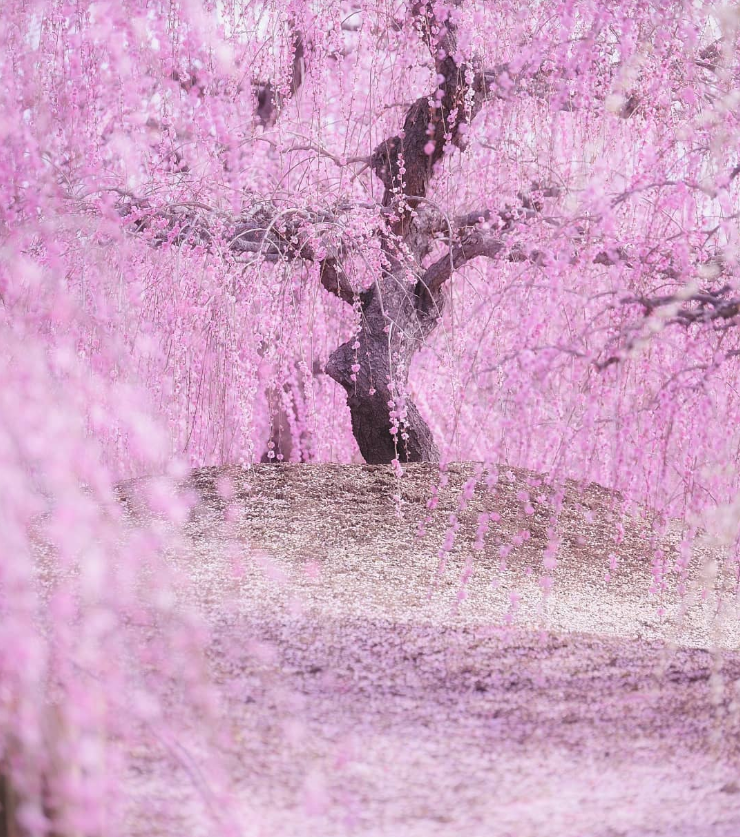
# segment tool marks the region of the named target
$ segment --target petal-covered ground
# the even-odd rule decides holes
[[[171,559],[193,579],[193,604],[204,611],[212,628],[210,663],[222,694],[221,744],[229,782],[240,803],[242,834],[272,837],[307,835],[513,837],[737,837],[740,833],[740,623],[733,569],[709,543],[695,550],[682,579],[670,535],[661,543],[666,557],[661,572],[655,567],[649,527],[644,521],[630,521],[621,544],[614,541],[619,520],[613,495],[596,486],[570,486],[558,522],[559,546],[553,588],[544,598],[540,581],[550,513],[535,476],[518,471],[502,477],[493,495],[479,485],[464,510],[459,508],[462,485],[473,475],[474,465],[454,465],[424,534],[418,534],[436,469],[410,466],[399,483],[386,467],[285,465],[242,470],[196,472],[191,483],[201,498],[189,527],[190,548]],[[183,747],[140,753],[130,782],[132,834],[211,834],[208,783]],[[496,512],[483,550],[471,549],[480,512]],[[441,572],[439,555],[453,512],[460,528]]]

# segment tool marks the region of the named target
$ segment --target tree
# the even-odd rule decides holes
[[[570,476],[620,489],[628,506],[648,503],[664,518],[680,514],[690,534],[707,511],[732,501],[737,489],[737,333],[738,103],[737,8],[718,4],[546,0],[526,9],[514,2],[273,0],[260,4],[231,0],[197,3],[7,0],[0,25],[0,252],[3,508],[13,545],[0,561],[0,615],[18,641],[40,650],[32,667],[2,656],[4,751],[34,753],[39,741],[10,741],[15,708],[35,694],[51,670],[70,689],[76,676],[47,653],[32,616],[39,603],[33,580],[38,514],[54,509],[42,539],[77,564],[105,569],[87,591],[95,601],[116,578],[113,563],[89,550],[102,531],[119,557],[110,517],[116,481],[127,476],[208,464],[356,459],[393,464],[466,458],[530,467],[556,480]],[[136,568],[157,560],[162,547],[156,527],[143,554],[135,537],[123,549]],[[67,578],[51,626],[74,645],[64,630]],[[133,601],[124,597],[105,606],[116,619],[129,619]],[[105,657],[109,635],[101,632],[98,663]]]
[[[277,406],[275,447],[279,456],[291,426],[308,440],[297,413],[317,364],[346,390],[355,439],[366,462],[433,460],[438,457],[431,432],[408,390],[411,361],[439,328],[450,278],[461,270],[491,310],[505,276],[532,292],[552,286],[540,306],[562,305],[565,293],[577,297],[578,326],[557,323],[548,345],[530,345],[526,329],[508,344],[513,353],[535,352],[540,366],[561,368],[563,357],[582,359],[577,375],[605,369],[641,344],[642,329],[732,320],[732,287],[710,275],[720,264],[727,275],[728,219],[673,233],[679,213],[707,219],[731,199],[737,164],[716,146],[717,123],[706,117],[707,107],[716,102],[726,132],[733,74],[733,17],[693,18],[684,8],[545,6],[526,20],[512,23],[505,5],[494,13],[469,5],[416,3],[392,9],[347,7],[334,13],[309,5],[256,15],[229,7],[213,15],[199,53],[193,51],[189,19],[155,36],[156,22],[144,23],[129,35],[143,63],[123,87],[132,111],[119,125],[113,118],[92,144],[109,156],[94,175],[75,170],[74,151],[64,154],[65,211],[117,212],[125,229],[162,248],[188,245],[222,278],[206,305],[231,288],[234,306],[252,302],[244,287],[272,276],[282,289],[265,304],[284,307],[260,312],[262,339],[239,358],[284,356],[266,399]],[[219,384],[237,341],[225,310],[212,310],[191,342],[221,329],[220,355],[193,394],[194,367],[179,390],[187,389],[185,448],[195,451],[202,426],[210,458],[249,448],[250,439],[230,394],[240,383]],[[369,111],[366,103],[344,116],[329,101],[352,67],[359,90],[378,56],[399,56],[426,77],[422,95],[392,106],[385,138],[353,139]],[[317,305],[316,281],[353,309],[353,335],[324,359],[295,367],[286,332],[293,328],[307,338],[301,316],[288,326],[285,303]],[[600,132],[603,147],[623,156],[614,166],[594,153],[576,169],[572,157],[588,132]],[[113,135],[135,159],[134,190],[124,184]],[[172,322],[157,320],[166,284],[157,277],[158,299],[146,298],[163,339],[172,339]],[[480,166],[501,197],[494,200],[468,175]],[[148,127],[154,149],[131,141],[136,120]],[[470,261],[490,259],[485,282],[470,280]],[[514,139],[493,124],[499,118],[521,124],[522,140]],[[698,267],[709,275],[693,293],[684,290]],[[266,35],[278,31],[269,80]],[[343,317],[333,311],[323,329],[336,332]],[[401,85],[391,77],[386,98],[397,99]],[[242,69],[251,51],[260,58],[247,75]],[[288,190],[268,185],[290,177],[300,171]],[[172,62],[171,51],[187,41],[189,51]],[[485,38],[493,31],[507,32],[504,45]],[[225,416],[217,431],[208,406]],[[240,384],[249,392],[263,389],[251,379]],[[298,446],[290,446],[298,459],[313,455]],[[170,55],[150,44],[171,41]],[[490,342],[484,349],[496,358],[501,348]],[[174,320],[193,321],[174,306]],[[681,315],[663,315],[683,301]],[[687,138],[676,139],[677,120]]]

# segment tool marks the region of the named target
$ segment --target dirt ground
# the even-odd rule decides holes
[[[518,471],[502,477],[495,495],[478,487],[465,510],[458,510],[461,488],[475,466],[455,464],[423,536],[418,533],[437,470],[423,465],[409,467],[400,483],[385,466],[268,465],[249,470],[199,470],[188,484],[201,498],[189,526],[189,547],[171,558],[194,581],[191,604],[205,613],[213,634],[208,658],[223,698],[222,733],[229,780],[239,799],[241,832],[246,837],[437,837],[738,837],[740,833],[740,620],[733,571],[710,545],[694,551],[681,596],[673,541],[666,538],[664,584],[652,592],[650,532],[645,523],[628,522],[621,544],[613,542],[619,521],[613,496],[597,486],[570,486],[558,524],[560,546],[552,591],[545,598],[540,582],[550,514],[532,475]],[[140,753],[129,786],[131,834],[211,834],[202,792],[183,760],[159,752]],[[471,550],[478,513],[497,512],[483,550]],[[439,555],[451,513],[458,513],[459,530],[442,572]],[[502,568],[501,547],[514,546]],[[131,497],[143,489],[139,481],[128,486]],[[179,800],[178,817],[172,817],[172,798]]]

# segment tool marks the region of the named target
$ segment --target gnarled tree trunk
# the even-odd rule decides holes
[[[449,142],[462,146],[460,126],[472,120],[482,105],[485,84],[484,75],[456,62],[456,26],[453,19],[437,20],[431,2],[419,2],[413,7],[420,31],[435,58],[439,87],[436,96],[419,98],[408,110],[401,133],[381,143],[372,154],[371,165],[385,187],[383,204],[395,211],[395,220],[391,223],[383,241],[387,264],[383,273],[360,298],[362,318],[359,334],[336,350],[328,361],[325,371],[345,389],[355,437],[364,459],[371,464],[389,463],[396,459],[403,462],[438,461],[439,455],[430,428],[406,393],[411,360],[437,325],[442,306],[441,284],[430,290],[420,263],[431,247],[431,234],[421,232],[416,211],[425,195],[436,163],[441,159]],[[345,299],[349,294],[333,271],[321,273],[324,286]],[[430,106],[430,97],[438,104]]]
[[[436,305],[432,305],[428,293],[420,294],[417,286],[409,284],[400,265],[396,265],[384,279],[375,283],[361,298],[362,324],[359,333],[332,353],[326,366],[326,372],[345,389],[355,438],[364,459],[371,464],[391,463],[395,458],[403,462],[438,461],[439,455],[430,428],[411,399],[406,394],[409,369],[413,356],[436,326],[442,303],[441,294],[436,295]]]

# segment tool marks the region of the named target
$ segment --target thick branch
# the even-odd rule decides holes
[[[137,233],[149,234],[153,246],[190,244],[202,246],[209,250],[218,249],[237,257],[250,252],[269,261],[320,261],[320,282],[326,290],[351,305],[356,295],[337,255],[320,256],[316,248],[307,238],[306,229],[329,221],[336,222],[336,218],[326,213],[298,209],[281,213],[273,204],[263,203],[251,214],[235,218],[202,205],[172,205],[153,210],[134,201],[127,204],[121,212]]]
[[[496,213],[488,209],[456,217],[452,236],[456,236],[447,253],[426,269],[418,282],[417,293],[420,299],[428,302],[435,300],[444,283],[450,279],[454,272],[470,260],[480,257],[496,258],[505,247],[503,235],[515,228],[517,224],[529,222],[538,217],[544,207],[543,198],[557,196],[561,192],[555,187],[533,183],[530,191],[517,194],[522,204],[516,208],[508,206]],[[519,248],[510,252],[509,259],[519,261],[529,259],[540,261],[543,255],[537,251],[525,255]],[[437,227],[442,232],[446,223]]]
[[[502,239],[480,231],[474,231],[461,242],[454,244],[444,256],[427,268],[419,281],[420,294],[424,292],[432,299],[436,297],[443,285],[451,276],[453,272],[472,259],[482,256],[492,258],[498,255],[504,247],[504,243]]]

